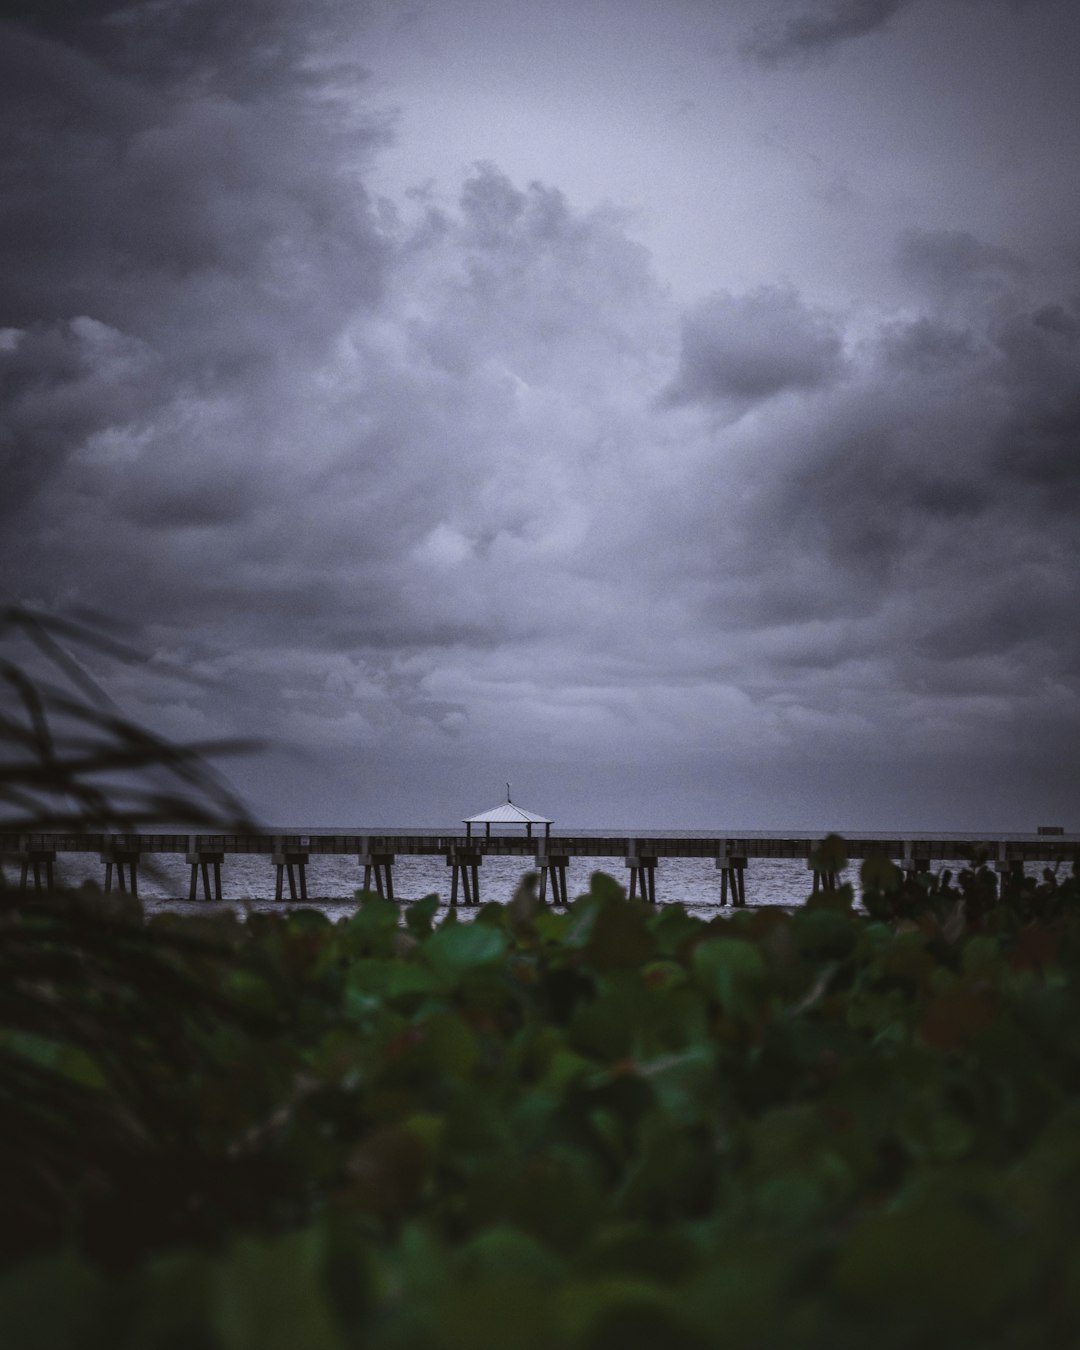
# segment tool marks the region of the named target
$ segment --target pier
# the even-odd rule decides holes
[[[103,887],[108,893],[114,886],[137,895],[139,862],[160,855],[182,856],[190,867],[189,899],[222,900],[222,872],[230,857],[264,855],[280,902],[287,878],[290,901],[304,903],[308,894],[307,870],[324,857],[355,857],[358,887],[394,900],[393,867],[398,856],[443,856],[451,870],[450,904],[479,905],[483,858],[515,856],[540,873],[540,899],[546,902],[549,885],[554,904],[567,904],[566,870],[571,858],[622,858],[628,874],[628,894],[655,905],[662,896],[663,861],[675,858],[713,859],[718,873],[718,903],[745,906],[752,862],[762,859],[804,860],[812,874],[813,891],[837,884],[835,865],[818,859],[822,834],[747,833],[626,835],[593,833],[534,836],[477,836],[471,832],[399,831],[356,834],[260,832],[241,834],[0,833],[0,856],[18,870],[20,892],[51,888],[56,858],[61,855],[97,855],[103,867]],[[842,836],[846,855],[853,864],[872,856],[890,859],[906,873],[929,870],[933,864],[984,862],[1002,875],[1021,875],[1026,865],[1061,866],[1080,860],[1080,835],[1049,827],[1031,833],[934,835],[851,833]]]

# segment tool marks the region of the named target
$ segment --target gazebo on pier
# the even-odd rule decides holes
[[[544,839],[550,839],[552,821],[542,816],[519,807],[511,802],[509,784],[507,784],[507,801],[490,810],[462,820],[466,827],[466,838],[472,840],[473,826],[483,825],[485,830],[484,838],[491,838],[491,825],[512,826],[525,826],[526,837],[533,837],[533,826],[544,825]]]
[[[492,826],[523,827],[527,838],[534,838],[534,827],[544,826],[543,842],[537,842],[537,863],[541,870],[541,899],[543,899],[548,874],[556,863],[561,867],[561,890],[555,882],[557,896],[565,897],[565,859],[552,860],[548,856],[547,848],[551,837],[551,820],[536,813],[528,811],[513,804],[510,797],[510,785],[507,784],[507,801],[490,810],[464,819],[466,838],[463,843],[451,846],[446,862],[452,867],[451,892],[451,905],[456,906],[460,880],[466,905],[479,904],[479,868],[484,856],[483,846],[473,832],[473,827],[484,825],[484,839],[492,838]]]

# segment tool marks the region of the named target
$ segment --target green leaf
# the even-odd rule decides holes
[[[829,834],[810,855],[809,862],[811,868],[820,872],[838,873],[846,867],[848,861],[846,844],[842,837],[836,834]]]
[[[410,905],[406,911],[405,918],[406,925],[409,931],[418,937],[424,937],[430,934],[433,928],[433,921],[440,905],[440,897],[436,894],[431,894]]]
[[[767,996],[767,967],[757,945],[743,939],[715,938],[697,945],[693,955],[693,966],[695,974],[704,989],[717,1000],[725,1012],[734,1017],[748,1017],[756,1011]]]
[[[226,1350],[293,1350],[302,1345],[307,1350],[340,1350],[345,1345],[331,1307],[321,1269],[322,1239],[313,1229],[270,1241],[241,1240],[216,1267],[213,1326]]]
[[[616,879],[599,869],[590,874],[589,894],[595,898],[605,903],[616,904],[626,899],[626,890]]]
[[[900,870],[892,860],[880,854],[871,854],[862,863],[860,870],[860,879],[863,890],[890,894],[899,888],[902,878]]]
[[[344,940],[349,950],[357,953],[388,954],[393,951],[394,941],[399,929],[399,907],[384,898],[368,894],[363,898],[357,911],[339,925]]]
[[[435,968],[456,973],[495,963],[505,954],[508,939],[502,930],[485,924],[459,924],[440,927],[425,943],[422,950],[425,959]]]
[[[97,1318],[103,1291],[98,1277],[72,1253],[63,1252],[14,1267],[0,1275],[0,1336],[5,1350],[62,1350],[84,1344],[84,1335]]]
[[[650,909],[642,903],[621,900],[603,904],[592,928],[585,950],[590,963],[599,971],[638,967],[656,955],[656,943],[649,929]]]
[[[845,1243],[834,1272],[834,1286],[841,1297],[872,1310],[875,1317],[898,1318],[903,1324],[917,1309],[917,1320],[928,1326],[984,1326],[1013,1293],[1018,1270],[1010,1241],[970,1214],[946,1202],[911,1211],[871,1217],[856,1228]]]
[[[467,1278],[476,1276],[518,1278],[540,1285],[551,1286],[566,1274],[566,1265],[547,1246],[531,1234],[506,1224],[498,1224],[481,1232],[462,1249],[459,1260],[460,1269]]]

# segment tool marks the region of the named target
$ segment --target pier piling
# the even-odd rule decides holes
[[[730,890],[731,904],[735,907],[744,907],[746,903],[745,874],[747,866],[747,857],[737,842],[726,840],[719,845],[716,860],[716,867],[721,871],[721,906],[727,906]]]
[[[50,891],[54,888],[54,854],[33,853],[21,859],[20,889],[25,892],[28,888],[29,875],[32,870],[35,893],[43,890],[43,876],[45,890]]]
[[[221,869],[226,852],[220,843],[205,841],[197,836],[189,836],[186,860],[191,869],[189,893],[189,902],[194,903],[198,897],[198,882],[201,873],[203,900],[208,902],[212,899],[219,903],[222,901]],[[211,888],[211,866],[213,870],[213,887]]]
[[[306,867],[309,857],[308,852],[288,849],[279,840],[275,840],[275,850],[272,855],[272,863],[276,870],[275,901],[280,903],[283,898],[284,883],[287,876],[290,900],[295,902],[298,898],[302,903],[306,903],[308,899],[306,875]]]
[[[1022,881],[1024,874],[1024,865],[1022,860],[1010,856],[1008,846],[1005,841],[999,841],[997,847],[997,857],[994,863],[994,869],[998,875],[998,885],[999,891],[1003,891],[1007,880],[1014,884]]]
[[[385,850],[385,840],[362,839],[357,861],[363,869],[363,879],[362,888],[364,892],[371,892],[373,881],[375,894],[394,902],[393,869],[395,854]]]
[[[630,871],[629,899],[634,899],[638,893],[644,902],[652,905],[656,904],[655,876],[658,857],[632,851],[625,857],[625,865]]]
[[[480,904],[479,869],[483,860],[483,853],[479,848],[468,846],[453,846],[447,854],[447,865],[452,868],[451,881],[451,905],[456,907],[458,900],[459,882],[464,905],[469,906]]]
[[[535,860],[540,876],[539,900],[545,905],[549,875],[552,889],[552,905],[568,905],[566,874],[570,856],[563,854],[550,855],[546,851],[538,852]]]
[[[113,886],[113,874],[115,868],[118,888],[123,894],[129,890],[134,898],[138,899],[138,865],[141,850],[138,840],[124,837],[106,838],[99,858],[105,867],[104,894],[110,894]]]

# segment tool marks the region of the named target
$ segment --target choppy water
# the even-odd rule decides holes
[[[690,911],[708,919],[720,911],[721,876],[712,858],[660,859],[656,872],[657,903],[683,902]],[[307,865],[308,904],[336,919],[352,912],[363,873],[356,859],[348,856],[314,856]],[[752,858],[745,873],[747,906],[799,904],[809,894],[811,878],[804,861]],[[139,893],[149,911],[206,912],[206,902],[189,903],[190,868],[181,857],[164,855],[145,859],[139,869]],[[273,910],[276,872],[268,856],[229,855],[222,867],[222,899],[233,905]],[[450,870],[442,856],[399,856],[393,867],[395,898],[407,902],[435,892],[449,906]],[[480,869],[480,901],[508,902],[525,871],[530,870],[527,858],[487,856]],[[571,898],[587,890],[591,872],[601,869],[628,886],[629,874],[622,857],[570,859],[566,887]],[[58,856],[57,878],[74,885],[85,879],[103,882],[103,867],[94,856]],[[854,879],[853,868],[845,879]]]

